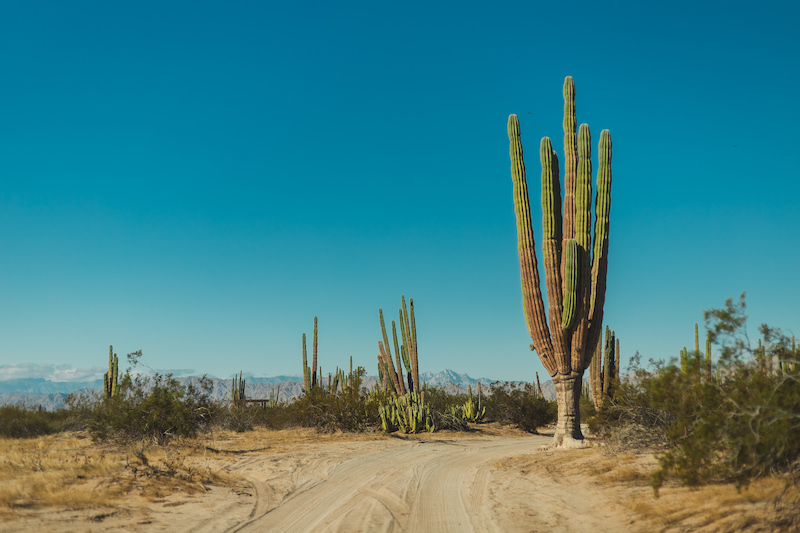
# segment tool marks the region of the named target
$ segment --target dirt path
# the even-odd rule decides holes
[[[620,517],[613,502],[605,502],[612,512],[585,514],[586,499],[598,503],[599,491],[589,483],[585,487],[563,486],[554,478],[532,475],[507,483],[495,478],[496,466],[509,457],[531,453],[549,441],[549,437],[532,436],[528,437],[493,437],[446,440],[413,440],[397,439],[329,445],[323,454],[318,446],[306,446],[283,457],[247,457],[230,467],[243,475],[254,487],[255,501],[249,516],[232,525],[229,516],[217,514],[190,531],[201,532],[223,531],[240,532],[277,531],[295,532],[318,531],[413,531],[438,532],[497,531],[583,531],[591,528],[597,531],[631,530],[627,517]]]
[[[247,451],[197,456],[196,467],[227,471],[242,480],[234,487],[209,485],[191,495],[180,491],[153,501],[131,494],[123,505],[76,510],[53,508],[27,511],[3,523],[0,530],[14,532],[120,531],[177,533],[258,532],[436,532],[627,531],[645,530],[629,509],[618,502],[614,492],[605,489],[590,475],[571,475],[568,480],[542,463],[560,464],[562,454],[577,454],[578,459],[591,462],[597,451],[539,452],[539,448],[550,441],[550,436],[481,436],[436,434],[416,438],[334,439],[306,436],[299,442],[282,443],[265,438]]]

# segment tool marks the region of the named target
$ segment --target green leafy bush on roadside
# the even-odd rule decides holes
[[[725,307],[706,312],[708,328],[721,350],[717,373],[708,381],[699,367],[689,367],[684,373],[674,365],[657,364],[651,372],[638,368],[638,357],[632,370],[620,385],[613,400],[603,407],[592,421],[593,428],[609,437],[638,430],[638,435],[663,449],[658,458],[660,467],[653,475],[653,486],[657,491],[670,476],[689,486],[717,480],[735,481],[741,487],[752,479],[771,472],[789,469],[800,460],[800,362],[790,348],[790,341],[778,330],[763,324],[759,330],[764,340],[764,350],[751,349],[747,336],[744,294],[738,304],[728,299]]]
[[[502,424],[512,424],[525,431],[536,433],[538,428],[555,422],[557,417],[557,403],[534,394],[534,387],[530,384],[525,384],[523,388],[518,388],[507,382],[503,384],[496,382],[491,385],[489,393],[485,396],[486,419],[498,422]]]
[[[134,378],[127,372],[120,382],[118,394],[103,401],[94,412],[88,424],[89,433],[96,441],[109,439],[121,441],[148,440],[160,444],[174,437],[191,437],[197,435],[211,420],[215,406],[210,397],[213,384],[204,376],[195,383],[182,384],[170,374],[138,375]]]

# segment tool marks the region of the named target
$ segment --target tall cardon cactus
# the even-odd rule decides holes
[[[607,269],[611,175],[611,138],[608,130],[602,130],[599,145],[594,233],[592,229],[591,137],[588,125],[584,124],[577,128],[575,108],[575,89],[573,79],[567,76],[564,85],[564,182],[563,212],[558,158],[548,137],[542,138],[540,146],[543,225],[542,246],[547,296],[547,311],[541,290],[518,117],[513,114],[509,116],[508,127],[524,311],[533,349],[537,352],[545,368],[552,377],[557,390],[558,422],[553,442],[554,446],[580,445],[583,441],[580,425],[579,402],[584,371],[590,363],[602,331]]]

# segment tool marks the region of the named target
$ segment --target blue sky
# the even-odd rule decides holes
[[[562,153],[562,83],[567,74],[576,81],[578,121],[612,132],[614,154],[608,291],[605,316],[621,341],[624,362],[637,350],[647,359],[672,357],[693,341],[693,323],[702,321],[702,311],[747,291],[753,338],[759,323],[798,329],[800,190],[796,126],[800,117],[798,6],[789,2],[551,3],[405,2],[397,5],[377,2],[152,2],[75,2],[3,3],[0,12],[0,379],[35,374],[34,369],[62,368],[57,376],[84,376],[105,365],[109,343],[120,355],[140,349],[151,367],[226,377],[240,370],[258,376],[300,373],[301,333],[311,334],[315,314],[319,317],[320,360],[324,373],[353,359],[375,374],[379,307],[394,317],[402,294],[415,299],[421,369],[437,371],[445,367],[491,379],[529,379],[543,368],[531,351],[522,311],[506,126],[509,113],[520,115],[538,238],[538,141],[545,134]]]

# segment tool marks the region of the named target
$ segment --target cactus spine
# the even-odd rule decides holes
[[[572,78],[567,76],[564,85],[564,161],[565,191],[562,214],[558,159],[548,138],[543,138],[540,147],[542,173],[543,255],[548,307],[546,313],[540,284],[519,123],[516,115],[510,115],[508,122],[509,148],[513,184],[524,313],[533,348],[552,377],[558,394],[559,418],[553,444],[560,445],[569,440],[581,440],[579,402],[583,372],[590,364],[602,331],[603,312],[606,284],[611,175],[611,139],[608,130],[602,131],[598,150],[597,197],[595,204],[594,239],[592,243],[591,215],[591,138],[588,126],[581,125],[580,134],[576,136],[575,90]],[[573,238],[577,247],[574,254],[569,251]],[[571,309],[573,293],[575,309]]]

